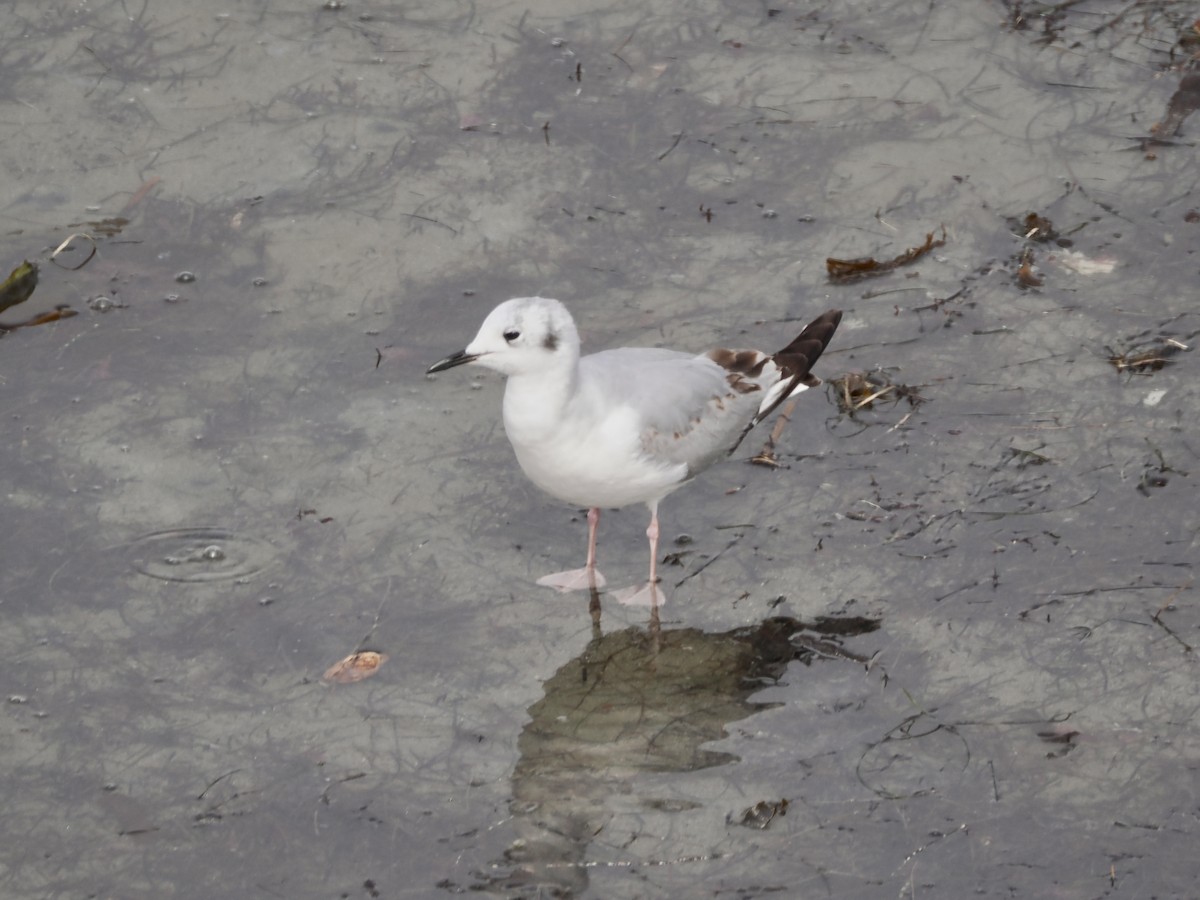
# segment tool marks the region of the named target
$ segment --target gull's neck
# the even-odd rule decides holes
[[[569,407],[578,390],[580,373],[577,352],[565,354],[552,365],[534,372],[510,375],[507,380],[503,401],[503,420],[508,437],[515,443],[534,443],[551,437],[563,425]]]

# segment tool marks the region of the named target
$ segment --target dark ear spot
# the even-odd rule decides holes
[[[552,352],[557,348],[559,339],[557,334],[552,331],[548,331],[543,341],[543,347],[548,351]]]

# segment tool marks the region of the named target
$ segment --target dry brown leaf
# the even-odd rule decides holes
[[[338,662],[325,671],[323,679],[334,683],[345,684],[357,682],[376,674],[381,665],[388,659],[388,655],[375,651],[366,650],[353,653]]]

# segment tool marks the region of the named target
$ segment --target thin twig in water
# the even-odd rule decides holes
[[[1152,621],[1160,627],[1183,647],[1186,653],[1194,653],[1194,647],[1184,640],[1161,619],[1160,615],[1172,605],[1179,594],[1190,587],[1194,580],[1193,577],[1178,588],[1151,617]]]
[[[681,586],[688,580],[700,574],[706,568],[712,564],[726,552],[736,545],[740,541],[742,536],[740,535],[728,543],[724,548],[712,556],[697,568],[683,577],[680,581],[675,584],[675,589]]]
[[[758,454],[749,461],[753,463],[775,467],[779,465],[775,458],[774,450],[798,402],[798,398],[794,398],[785,405],[779,414],[774,428]]]
[[[685,132],[680,132],[675,135],[674,140],[670,147],[657,157],[659,161],[663,160],[668,155],[676,148],[684,136]]]

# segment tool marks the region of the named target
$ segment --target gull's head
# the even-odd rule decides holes
[[[578,357],[579,339],[574,321],[564,305],[556,300],[538,297],[511,299],[499,305],[487,317],[473,341],[464,349],[436,363],[426,371],[430,374],[468,363],[478,364],[510,376],[537,373],[573,364]]]

